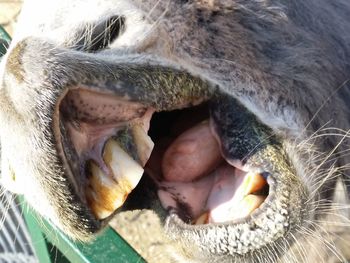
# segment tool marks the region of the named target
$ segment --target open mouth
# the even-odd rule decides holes
[[[90,84],[72,84],[57,102],[54,128],[57,147],[67,174],[80,201],[100,224],[104,226],[115,213],[132,208],[140,209],[148,207],[129,206],[129,200],[144,202],[149,189],[142,184],[150,181],[165,214],[165,228],[171,237],[210,251],[212,246],[224,242],[229,242],[229,248],[215,249],[218,254],[243,254],[260,248],[281,238],[301,220],[305,212],[302,208],[306,193],[301,181],[297,176],[285,153],[281,144],[268,127],[261,124],[256,117],[234,99],[224,94],[214,86],[198,81],[188,73],[177,73],[172,70],[154,68],[153,75],[140,76],[144,72],[130,69],[118,75],[123,80],[111,83],[105,80],[102,89]],[[215,234],[215,240],[211,240],[211,231],[224,231],[220,234]],[[150,82],[149,76],[160,80]],[[291,216],[290,209],[298,212]]]
[[[187,224],[205,224],[231,222],[237,222],[248,217],[262,204],[269,194],[269,186],[266,180],[266,175],[238,167],[227,161],[221,151],[220,139],[213,126],[208,108],[209,102],[203,102],[199,105],[167,112],[157,112],[152,108],[137,102],[133,102],[108,94],[104,94],[82,88],[70,90],[60,103],[60,112],[62,139],[66,157],[70,156],[69,165],[80,178],[75,179],[80,182],[80,194],[97,219],[102,220],[109,217],[124,204],[130,194],[140,181],[142,176],[151,177],[158,189],[158,196],[163,208],[176,214]]]
[[[183,221],[189,224],[200,224],[221,223],[235,221],[246,218],[263,203],[269,193],[269,187],[264,177],[258,173],[243,170],[229,163],[225,158],[220,149],[220,140],[211,124],[210,118],[203,120],[191,116],[191,110],[195,115],[197,108],[182,112],[183,117],[179,117],[179,121],[187,123],[188,127],[178,130],[179,124],[177,120],[172,123],[173,135],[166,135],[155,142],[157,146],[154,151],[155,158],[150,160],[149,167],[149,174],[156,174],[156,178],[161,179],[158,195],[163,207],[178,214]]]

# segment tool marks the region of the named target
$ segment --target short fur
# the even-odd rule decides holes
[[[308,208],[301,224],[289,229],[288,237],[258,250],[243,254],[218,254],[214,251],[205,251],[203,258],[201,253],[189,251],[164,235],[159,218],[152,212],[140,212],[141,220],[149,220],[158,234],[154,241],[162,245],[157,246],[141,238],[150,236],[137,232],[145,222],[130,223],[131,211],[114,220],[118,227],[143,254],[149,261],[210,262],[336,262],[350,260],[349,174],[348,167],[350,161],[348,152],[350,120],[350,2],[346,0],[314,0],[304,1],[256,0],[246,1],[236,0],[143,1],[139,0],[53,1],[26,1],[12,44],[0,67],[0,103],[1,175],[6,187],[24,194],[33,207],[73,237],[84,240],[100,229],[100,225],[87,213],[83,204],[78,200],[72,174],[65,170],[54,135],[54,127],[56,106],[69,87],[86,81],[107,90],[106,79],[127,74],[134,65],[149,65],[172,68],[180,80],[186,82],[187,73],[199,80],[187,88],[199,96],[208,96],[200,87],[207,85],[216,88],[232,100],[238,101],[281,141],[281,146],[309,194],[301,210]],[[102,21],[111,16],[123,16],[125,20],[119,37],[109,45],[109,49],[91,52],[93,29]],[[149,102],[160,88],[155,88],[139,96]],[[150,86],[165,82],[164,77],[152,76]],[[164,90],[175,89],[172,83]],[[141,76],[149,77],[147,72],[140,72]],[[177,99],[169,93],[169,101]],[[46,10],[34,15],[35,10]]]

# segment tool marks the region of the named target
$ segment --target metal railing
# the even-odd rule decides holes
[[[7,191],[0,187],[1,196],[0,203],[0,262],[30,263],[34,262],[38,262],[34,255],[33,248],[31,244],[31,239],[25,222],[22,216],[22,212],[18,204],[15,199],[15,196]]]

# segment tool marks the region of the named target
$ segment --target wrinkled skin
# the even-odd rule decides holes
[[[323,1],[182,1],[125,1],[121,0],[77,1],[26,1],[17,32],[0,68],[0,105],[1,173],[3,184],[12,191],[24,194],[29,203],[40,213],[58,225],[65,233],[78,240],[90,240],[108,222],[97,220],[88,207],[80,185],[85,181],[74,166],[74,154],[69,155],[68,145],[61,133],[59,105],[69,90],[83,86],[104,94],[113,94],[159,111],[171,110],[190,106],[200,101],[208,101],[211,122],[220,141],[222,154],[226,160],[269,175],[270,195],[260,209],[249,218],[240,222],[194,226],[184,223],[176,214],[166,210],[160,205],[152,182],[145,181],[112,220],[121,233],[131,233],[130,241],[149,261],[160,262],[159,253],[163,261],[196,262],[334,262],[349,260],[350,231],[348,201],[350,187],[347,168],[349,162],[348,145],[350,86],[350,3],[345,0]],[[148,247],[150,235],[141,232],[145,220],[161,237],[163,246]],[[112,17],[119,17],[122,24],[116,37],[112,39],[103,22]],[[134,209],[144,209],[138,220],[129,220]],[[98,44],[90,44],[99,34],[103,36]],[[32,10],[47,10],[37,14]]]

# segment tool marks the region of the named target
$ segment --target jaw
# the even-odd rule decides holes
[[[42,77],[46,82],[32,84],[41,90],[50,88],[56,92],[49,92],[51,103],[45,111],[51,114],[37,139],[55,142],[57,166],[63,177],[54,176],[48,192],[59,191],[66,204],[74,200],[69,211],[72,215],[59,219],[61,227],[75,238],[84,240],[107,223],[114,214],[126,209],[149,208],[154,200],[147,200],[140,204],[144,191],[157,192],[156,199],[163,204],[160,213],[166,214],[166,230],[173,239],[196,248],[198,254],[237,257],[258,251],[288,236],[303,219],[305,213],[302,209],[307,193],[284,151],[280,139],[234,98],[221,92],[220,88],[184,70],[153,58],[133,56],[111,60],[91,54],[62,51],[44,43],[41,56],[30,56],[23,68],[27,70],[45,67]],[[168,166],[158,158],[148,158],[151,152],[176,161],[171,153],[177,140],[188,136],[186,132],[195,135],[203,121],[208,124],[204,130],[209,131],[209,140],[218,143],[213,149],[220,155],[204,171],[173,176],[168,170],[159,172],[159,165]],[[165,125],[160,112],[178,112],[166,125],[180,126],[184,122],[175,120],[186,107],[190,109],[183,114],[191,117],[189,122],[171,136],[170,142],[165,142],[169,134],[156,134]],[[243,215],[236,211],[222,217],[219,207],[224,204],[231,209],[248,195],[261,196],[261,202],[253,201],[253,208]],[[252,191],[254,183],[243,196],[240,190],[249,174],[258,175],[264,178],[263,187]],[[186,197],[190,193],[186,190],[196,184],[203,185],[200,192],[201,198],[193,202],[181,202],[173,196],[181,195]],[[215,180],[226,182],[232,187],[232,197],[225,195],[216,199]],[[126,173],[116,179],[111,162],[116,160],[118,165],[132,163],[124,169]],[[143,157],[140,152],[135,130],[141,131],[141,141],[147,146]],[[47,194],[59,215],[64,209],[58,199]],[[222,166],[232,171],[232,176],[220,170]],[[151,151],[148,135],[153,142],[155,150]],[[209,219],[200,220],[203,214],[210,213]],[[25,46],[30,50],[32,40],[28,40]],[[77,227],[84,221],[85,230]],[[43,105],[38,105],[38,112],[42,111]],[[106,203],[113,203],[113,206],[104,207]],[[53,131],[53,137],[44,138]],[[122,154],[124,161],[117,161]],[[115,152],[117,157],[109,159]],[[130,166],[134,172],[128,174]],[[162,155],[161,145],[165,147]],[[52,59],[56,59],[56,63],[51,63]],[[154,121],[158,115],[160,120]]]
[[[165,215],[165,230],[172,239],[191,247],[195,246],[196,255],[243,257],[248,253],[256,253],[268,246],[277,247],[281,240],[288,240],[289,233],[303,221],[306,213],[304,205],[307,193],[301,181],[296,175],[278,138],[272,135],[271,130],[262,124],[237,101],[218,92],[203,92],[212,96],[202,98],[197,97],[193,100],[184,97],[180,104],[167,104],[165,111],[157,105],[143,102],[141,98],[131,100],[130,96],[98,90],[86,85],[70,88],[57,105],[58,122],[60,127],[58,142],[62,144],[63,153],[62,157],[78,185],[78,195],[87,209],[104,225],[117,213],[131,209],[150,209],[153,199],[140,202],[148,191],[162,208],[160,214]],[[235,114],[229,127],[222,124],[222,119],[229,117]]]

